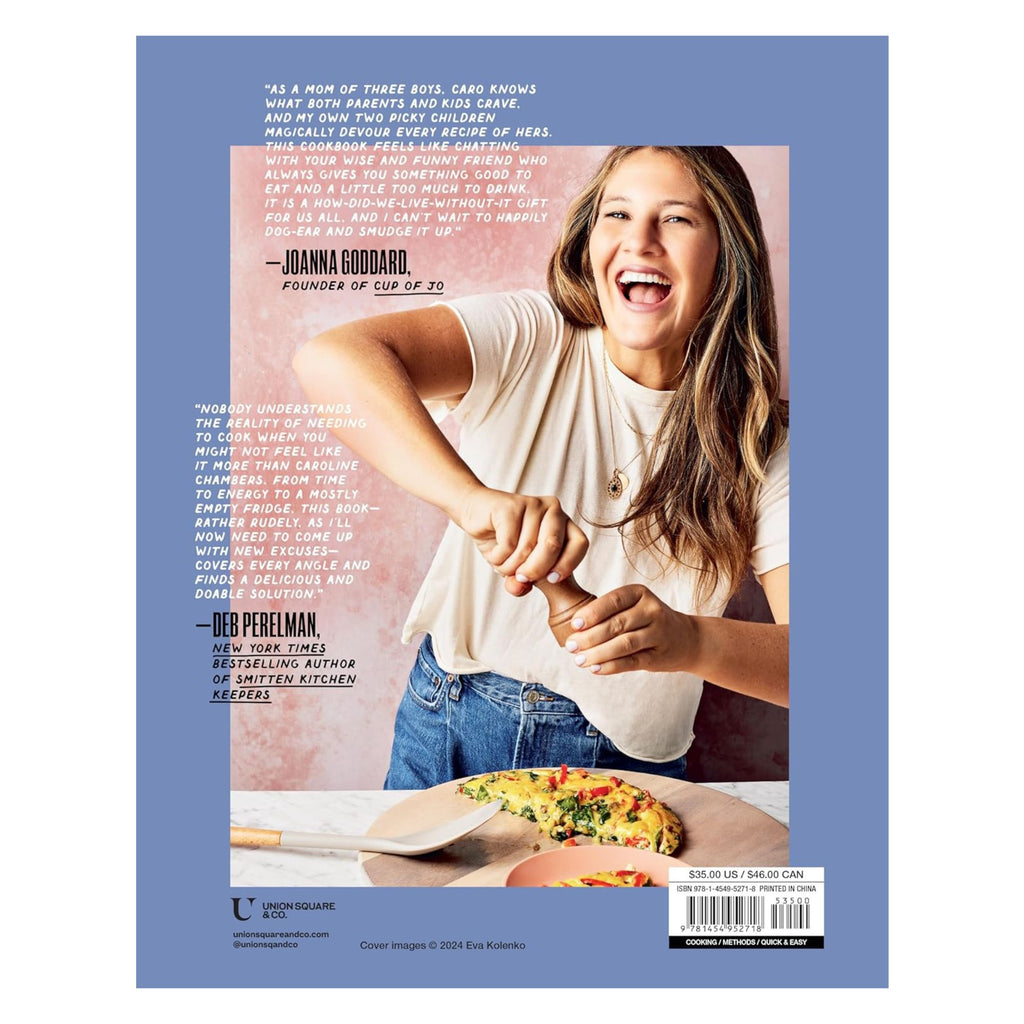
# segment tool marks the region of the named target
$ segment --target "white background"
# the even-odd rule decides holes
[[[531,993],[301,990],[134,991],[134,479],[97,480],[90,454],[106,447],[111,464],[134,464],[134,69],[136,35],[471,34],[889,35],[891,74],[891,801],[891,973],[889,990],[779,992],[666,990],[661,998],[690,1020],[722,1011],[769,1021],[889,1019],[941,1009],[983,1018],[1002,1001],[1018,968],[1000,906],[976,909],[977,948],[957,948],[939,892],[950,871],[950,807],[970,807],[985,839],[974,844],[990,868],[1011,848],[1012,766],[1021,672],[1011,653],[1021,513],[1017,492],[1020,426],[1011,409],[1021,377],[1019,317],[1021,216],[1014,143],[1020,94],[1017,33],[984,1],[943,25],[938,7],[900,16],[879,2],[860,3],[857,14],[819,4],[734,2],[727,18],[705,5],[692,9],[539,2],[395,6],[374,5],[378,22],[342,3],[247,3],[218,16],[208,1],[183,0],[127,21],[113,5],[40,5],[3,33],[8,169],[4,263],[8,320],[4,348],[7,442],[5,494],[8,665],[3,712],[7,793],[5,871],[8,1001],[33,1000],[32,1020],[93,1011],[109,1020],[210,1020],[252,1012],[293,1017],[317,1011],[391,1021],[438,1005],[455,1018],[519,1019]],[[120,612],[122,654],[104,677],[86,681],[72,667],[97,636],[80,612],[100,606]],[[91,198],[120,213],[104,244],[83,254],[75,215]],[[109,915],[100,934],[74,935],[72,909],[58,904],[71,893],[88,893]],[[33,118],[56,110],[61,148],[82,154],[77,164],[47,159],[47,142],[33,140]],[[41,226],[37,201],[17,198],[26,153],[37,152],[32,175],[37,194],[64,197]],[[600,1003],[634,1016],[636,997],[601,992]],[[45,287],[51,267],[67,267],[57,293]],[[992,721],[992,701],[1006,701],[1006,716]],[[622,88],[643,103],[640,79]],[[961,775],[962,764],[988,764],[984,772]],[[958,502],[954,472],[971,488]],[[934,609],[924,613],[921,594],[935,595]],[[34,790],[17,784],[19,775],[37,780]]]

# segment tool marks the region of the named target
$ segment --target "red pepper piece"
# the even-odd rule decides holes
[[[639,810],[640,805],[635,797],[632,797],[632,803],[631,810],[635,812]]]
[[[547,783],[549,788],[553,790],[557,788],[557,779],[553,775],[548,778]]]
[[[595,787],[590,790],[590,797],[593,798],[608,795],[610,792],[611,787],[607,786],[598,786],[600,787]]]
[[[622,781],[616,777],[610,775],[610,780],[615,787],[617,788],[622,785]]]
[[[578,845],[576,840],[573,838],[569,838],[565,840],[560,844],[564,847],[574,847]]]
[[[634,887],[642,887],[648,882],[648,876],[642,871],[623,869],[625,870],[617,870],[613,873],[617,876],[630,879],[630,884]]]
[[[566,781],[568,773],[567,765],[563,763],[561,766],[559,781],[560,784],[564,784]]]

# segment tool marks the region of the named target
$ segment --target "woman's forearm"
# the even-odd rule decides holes
[[[725,688],[781,706],[789,707],[789,626],[748,622],[731,619],[687,616],[688,627],[694,630],[694,640],[686,671]]]
[[[481,484],[428,414],[416,385],[402,359],[383,337],[376,336],[372,321],[338,327],[310,341],[299,351],[293,362],[294,369],[311,402],[318,404],[347,404],[351,411],[343,421],[365,420],[365,427],[334,427],[331,432],[344,444],[408,492],[434,505],[454,519],[468,492]],[[439,379],[421,386],[428,390],[446,390],[444,381]]]

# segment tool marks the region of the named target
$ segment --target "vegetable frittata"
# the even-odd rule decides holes
[[[679,847],[682,839],[681,821],[667,806],[653,798],[650,793],[616,777],[594,774],[585,769],[569,769],[564,765],[554,771],[512,770],[477,776],[459,785],[459,792],[479,802],[502,798],[503,809],[537,823],[539,828],[556,840],[563,841],[575,835],[590,836],[601,842],[671,854]]]

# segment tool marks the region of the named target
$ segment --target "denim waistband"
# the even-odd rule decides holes
[[[450,684],[449,697],[457,701],[463,687],[470,687],[481,696],[495,703],[515,708],[526,714],[566,715],[583,717],[578,705],[570,699],[547,689],[542,684],[522,682],[493,672],[465,673],[461,674],[449,673],[438,664],[434,654],[431,639],[428,635],[420,647],[419,658],[424,668],[439,681],[443,679]]]

